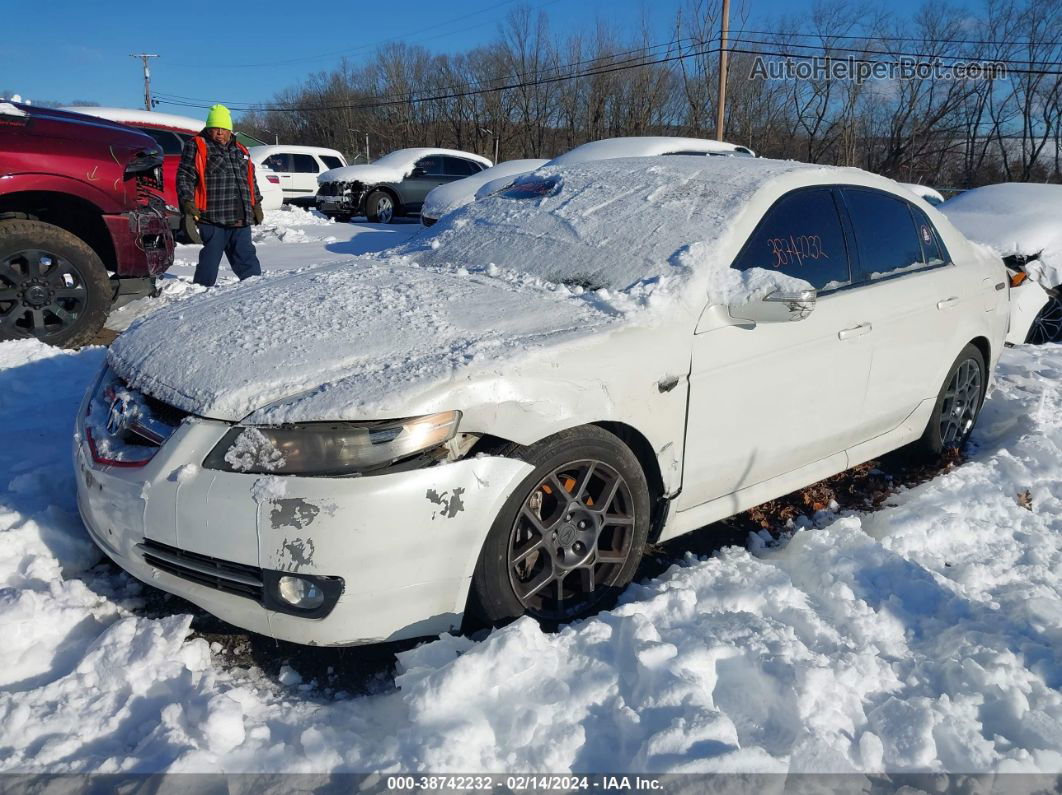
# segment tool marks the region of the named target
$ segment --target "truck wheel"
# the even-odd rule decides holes
[[[103,326],[111,306],[113,291],[107,271],[97,254],[83,241],[64,229],[44,222],[24,220],[0,220],[0,340],[35,337],[46,344],[75,348],[88,343]]]
[[[380,190],[375,190],[366,198],[366,212],[367,220],[374,223],[380,223],[389,224],[397,214],[397,209],[394,198],[387,192]]]

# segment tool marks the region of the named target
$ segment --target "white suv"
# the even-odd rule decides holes
[[[347,165],[345,158],[339,151],[321,147],[286,145],[268,145],[250,148],[251,159],[257,164],[266,166],[279,176],[285,202],[313,206],[318,187],[318,174]]]

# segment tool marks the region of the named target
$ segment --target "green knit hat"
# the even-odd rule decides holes
[[[233,127],[231,114],[228,108],[221,104],[215,104],[209,110],[205,125],[206,128],[218,128],[232,131]]]

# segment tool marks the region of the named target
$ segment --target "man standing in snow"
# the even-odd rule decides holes
[[[254,165],[247,149],[233,138],[231,113],[224,105],[216,104],[210,108],[204,129],[184,146],[177,174],[177,188],[182,216],[182,228],[194,242],[203,244],[194,276],[194,283],[212,287],[217,279],[221,255],[225,254],[233,271],[240,280],[259,275],[261,271],[249,226],[262,223],[261,195],[256,184]]]

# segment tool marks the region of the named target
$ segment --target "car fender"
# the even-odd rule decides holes
[[[8,196],[19,192],[50,192],[76,196],[95,205],[102,214],[113,214],[123,212],[129,208],[122,202],[116,201],[116,186],[103,175],[98,175],[95,169],[86,175],[87,179],[95,180],[100,184],[94,184],[62,175],[42,173],[27,173],[11,174],[0,177],[0,195]],[[124,197],[124,187],[121,195]]]

